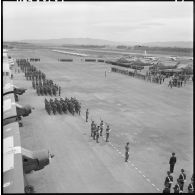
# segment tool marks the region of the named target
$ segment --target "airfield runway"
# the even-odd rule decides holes
[[[51,79],[62,87],[61,97],[76,97],[82,104],[82,111],[81,116],[71,116],[70,114],[56,115],[48,115],[44,108],[44,100],[45,96],[38,96],[32,86],[32,82],[26,80],[23,73],[14,74],[14,84],[20,87],[25,87],[28,89],[24,95],[18,97],[21,105],[29,104],[35,107],[35,109],[30,116],[23,118],[24,127],[20,128],[22,145],[24,147],[31,150],[48,149],[55,155],[50,164],[42,170],[31,174],[27,175],[28,182],[35,187],[35,191],[39,193],[88,192],[161,192],[163,187],[166,171],[169,170],[169,159],[172,152],[176,153],[177,161],[173,175],[174,179],[174,185],[182,167],[187,173],[187,183],[185,189],[190,181],[193,169],[193,85],[189,84],[181,88],[169,88],[165,85],[161,85],[150,83],[137,79],[119,74],[109,72],[111,65],[95,62],[84,62],[82,57],[75,57],[64,54],[56,53],[46,49],[15,49],[8,52],[15,59],[36,57],[42,60],[39,62],[30,62],[46,74],[47,78]],[[111,125],[110,143],[106,143],[101,137],[98,145],[90,136],[90,125],[91,119],[99,123],[101,119]],[[130,141],[130,162],[124,163],[124,148],[127,141]],[[74,62],[59,62],[58,58],[74,58]],[[89,123],[86,123],[84,119],[86,107],[89,109]],[[104,76],[105,70],[107,71],[107,77]]]

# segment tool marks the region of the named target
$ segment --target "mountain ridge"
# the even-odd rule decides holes
[[[37,44],[41,44],[64,45],[106,45],[114,46],[121,45],[132,46],[137,45],[153,47],[174,47],[189,48],[193,48],[193,42],[191,41],[177,41],[151,42],[143,42],[145,43],[138,42],[122,41],[124,42],[117,41],[113,41],[101,39],[85,38],[60,38],[56,39],[34,39],[36,40],[31,39],[25,40],[21,40],[20,42],[32,43]]]

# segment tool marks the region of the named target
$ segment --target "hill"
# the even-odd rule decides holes
[[[56,45],[117,45],[121,43],[117,42],[111,41],[100,39],[84,38],[62,38],[60,39],[50,39],[42,40],[44,39],[40,40],[22,40],[21,42],[31,43],[36,44],[46,44],[51,45],[49,44]]]
[[[114,46],[121,45],[132,46],[137,45],[153,47],[169,47],[188,48],[193,48],[193,42],[187,41],[179,41],[171,42],[173,41],[163,42],[148,42],[144,43],[132,42],[127,41],[125,42],[111,41],[102,39],[84,38],[61,38],[59,39],[49,39],[31,40],[21,40],[21,42],[36,44],[51,45],[58,45],[56,46],[63,45],[96,45],[100,46],[105,45]]]
[[[142,45],[146,46],[155,47],[170,47],[185,48],[193,48],[193,42],[189,41],[178,41],[174,42],[170,41],[168,42],[153,42],[143,43]]]

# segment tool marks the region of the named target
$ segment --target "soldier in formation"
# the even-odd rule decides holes
[[[56,84],[51,80],[46,79],[46,74],[36,68],[33,64],[32,66],[29,61],[25,59],[19,59],[21,60],[17,60],[18,65],[25,74],[26,79],[28,80],[32,80],[32,87],[37,90],[36,91],[38,95],[48,95],[52,96],[52,95],[56,96],[57,94],[58,88]],[[61,92],[61,86],[60,88],[59,95]]]
[[[97,126],[96,131],[96,143],[99,143],[98,138],[99,140],[100,132],[100,126]]]
[[[39,82],[35,81],[37,82],[32,81],[32,85],[34,86],[36,90],[38,95],[45,95],[56,96],[58,88],[57,87],[55,83],[54,85],[52,80],[47,80],[47,79],[43,81],[40,80]]]
[[[170,189],[168,185],[165,185],[165,188],[163,189],[163,193],[170,193]]]
[[[186,174],[184,173],[184,169],[181,169],[181,174],[180,172],[179,178],[178,178],[181,185],[181,191],[183,191],[184,184],[186,181]]]
[[[91,137],[93,137],[94,132],[96,128],[96,126],[94,122],[95,121],[92,121],[91,126]]]
[[[81,104],[76,98],[72,98],[71,96],[71,99],[65,98],[66,99],[60,98],[60,100],[59,101],[56,97],[54,100],[50,98],[49,102],[45,97],[45,108],[49,115],[50,114],[53,112],[54,116],[58,111],[59,114],[63,114],[63,113],[67,114],[68,112],[72,114],[73,116],[75,113],[80,114]]]
[[[188,193],[194,193],[194,181],[192,176],[191,181],[191,182],[188,186]]]
[[[166,176],[164,184],[166,187],[167,185],[170,191],[171,187],[171,186],[173,182],[173,178],[170,172],[171,171],[167,171],[167,178]]]
[[[179,179],[177,179],[177,182],[173,188],[174,189],[174,193],[181,193],[182,192],[181,189],[181,185]]]
[[[104,127],[103,120],[101,120],[100,127],[100,136],[102,136],[103,128]]]

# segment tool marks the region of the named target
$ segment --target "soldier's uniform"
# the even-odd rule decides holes
[[[183,191],[184,182],[186,181],[186,174],[184,173],[184,169],[181,169],[181,175],[180,173],[179,178],[181,186],[181,190]]]
[[[169,162],[170,166],[170,173],[173,173],[174,169],[174,168],[176,161],[175,153],[172,153],[172,155]]]
[[[91,137],[93,137],[93,133],[95,125],[94,121],[92,121],[91,126]]]
[[[129,143],[128,141],[125,147],[125,162],[128,162],[129,154]]]
[[[88,118],[89,112],[87,108],[86,113],[86,122],[88,122]]]
[[[177,179],[177,183],[176,184],[173,188],[174,189],[174,193],[181,193],[181,184],[179,183],[179,179]]]
[[[101,121],[100,126],[100,136],[102,136],[103,129],[104,123],[103,125],[103,121]]]
[[[163,188],[163,193],[170,193],[170,188],[167,186],[165,186],[164,190]]]
[[[109,134],[111,130],[109,126],[110,125],[107,125],[106,132],[106,142],[108,142]]]
[[[166,186],[167,185],[171,190],[171,186],[173,182],[173,178],[170,173],[170,171],[167,171],[168,176],[165,178],[164,186],[165,185]]]
[[[194,193],[194,182],[191,182],[188,187],[188,193]]]
[[[59,87],[59,97],[61,94],[61,87]]]
[[[96,143],[99,143],[98,138],[99,140],[100,129],[99,125],[96,130]]]
[[[96,136],[96,127],[97,129],[96,124],[94,124],[93,135],[93,140],[95,140]]]

